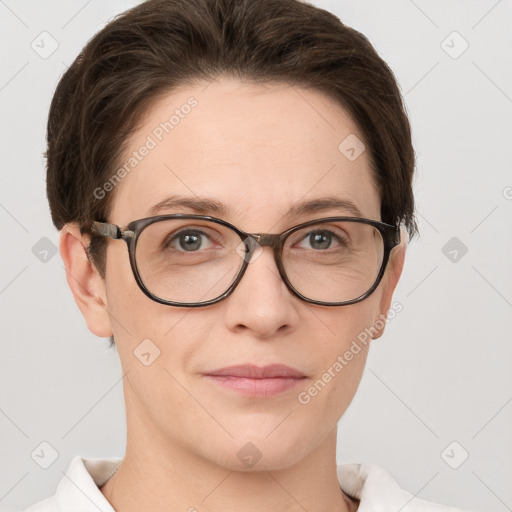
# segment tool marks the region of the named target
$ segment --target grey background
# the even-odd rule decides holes
[[[367,36],[396,73],[410,113],[418,162],[415,187],[421,236],[410,244],[403,274],[394,297],[404,308],[388,325],[384,336],[373,344],[363,380],[353,403],[340,422],[338,462],[372,462],[383,466],[406,489],[424,499],[479,511],[512,511],[512,384],[511,380],[512,256],[512,1],[412,0],[379,1],[317,0],[314,4],[328,9]],[[1,147],[0,227],[2,238],[0,249],[0,511],[18,510],[53,493],[72,457],[123,457],[126,434],[120,370],[117,353],[89,332],[67,286],[60,256],[51,252],[58,242],[58,234],[51,222],[45,195],[44,147],[47,110],[58,79],[88,39],[114,15],[139,2],[131,1],[26,1],[0,0],[0,141]],[[45,30],[59,43],[55,53],[43,59],[30,45]],[[43,470],[30,456],[45,441],[59,454],[53,464]]]

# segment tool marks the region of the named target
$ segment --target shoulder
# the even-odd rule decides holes
[[[100,488],[115,471],[120,463],[120,459],[89,459],[75,456],[71,461],[66,472],[58,484],[55,494],[32,505],[22,512],[114,512],[110,504],[103,495]]]
[[[338,479],[341,487],[345,493],[360,500],[358,512],[368,512],[376,510],[399,510],[403,512],[470,512],[460,509],[420,499],[400,487],[396,480],[385,470],[376,464],[369,463],[337,465]]]

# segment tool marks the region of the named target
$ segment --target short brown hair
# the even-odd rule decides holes
[[[59,230],[68,222],[78,221],[83,233],[91,235],[90,256],[101,275],[105,276],[106,257],[104,240],[90,233],[91,220],[108,221],[115,191],[98,201],[93,191],[105,183],[119,165],[128,138],[155,100],[179,86],[224,75],[261,83],[288,83],[315,89],[338,101],[350,114],[362,132],[371,157],[372,171],[381,194],[381,220],[396,225],[404,223],[411,239],[417,232],[412,185],[415,162],[410,126],[395,76],[364,35],[345,25],[332,13],[299,0],[148,0],[116,17],[90,40],[60,80],[50,107],[47,131],[47,191],[53,222]]]

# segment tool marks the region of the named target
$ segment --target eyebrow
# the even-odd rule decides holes
[[[220,216],[227,216],[233,213],[232,208],[214,199],[203,197],[190,197],[178,195],[173,195],[161,201],[153,206],[149,211],[149,215],[156,215],[166,210],[171,210],[177,208],[187,208],[199,214],[206,215],[214,214]],[[302,201],[292,206],[286,214],[287,217],[299,216],[304,214],[322,212],[329,210],[341,210],[354,216],[359,217],[364,217],[357,205],[349,199],[330,196],[306,201]]]

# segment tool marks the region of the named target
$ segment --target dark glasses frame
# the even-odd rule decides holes
[[[247,233],[224,220],[209,216],[190,214],[167,214],[139,219],[131,222],[123,229],[117,225],[103,222],[93,221],[92,226],[92,232],[98,235],[116,240],[121,239],[127,243],[131,268],[138,285],[145,295],[156,302],[166,305],[181,307],[199,307],[213,304],[221,301],[230,295],[241,280],[251,260],[253,252],[258,246],[262,247],[267,246],[272,248],[274,255],[274,259],[280,275],[290,292],[302,300],[312,304],[328,306],[342,306],[356,303],[365,299],[373,293],[381,281],[388,263],[391,250],[401,242],[400,226],[394,226],[383,222],[370,219],[355,217],[330,217],[312,220],[292,227],[279,234],[257,233]],[[226,292],[216,298],[201,302],[191,303],[184,303],[165,300],[153,294],[147,288],[141,278],[138,270],[135,255],[138,239],[142,231],[151,224],[170,219],[186,219],[205,220],[220,224],[234,231],[240,238],[245,247],[246,252],[243,258],[243,262],[236,278]],[[384,251],[382,264],[374,284],[365,293],[354,299],[341,302],[328,302],[312,300],[299,293],[288,280],[281,258],[284,245],[287,238],[296,231],[310,225],[335,221],[344,221],[368,224],[376,228],[381,234],[384,244]]]

